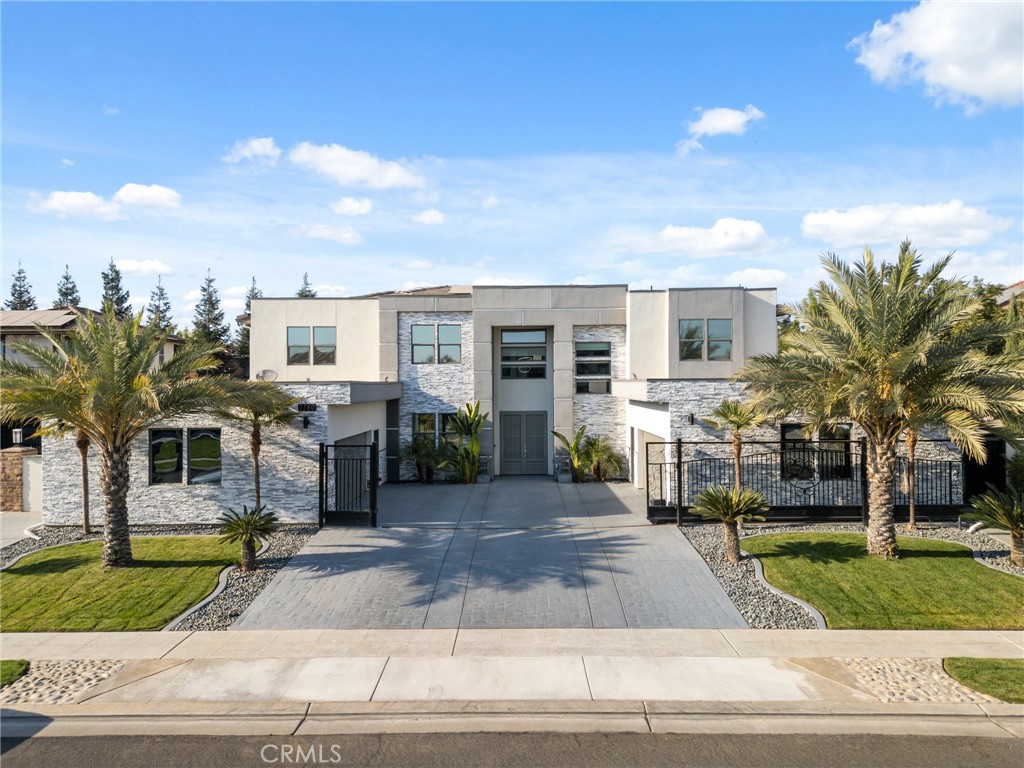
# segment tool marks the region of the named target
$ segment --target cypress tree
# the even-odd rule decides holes
[[[302,285],[296,294],[296,297],[303,298],[314,298],[318,295],[309,282],[308,273],[304,273]]]
[[[19,260],[18,268],[13,277],[10,288],[10,297],[4,304],[5,308],[9,310],[33,310],[38,309],[37,303],[31,292],[31,285],[28,281],[26,273]]]
[[[167,293],[162,284],[159,275],[157,285],[151,293],[146,309],[147,317],[147,325],[154,325],[165,331],[172,327],[171,319],[172,307]]]
[[[193,323],[194,337],[206,344],[218,344],[228,348],[230,343],[229,328],[224,321],[224,313],[221,308],[219,294],[214,284],[215,280],[208,271],[207,276],[200,290],[200,297],[195,309]]]
[[[113,306],[115,315],[118,319],[126,319],[132,315],[132,310],[129,300],[129,292],[123,288],[121,272],[111,258],[108,268],[101,273],[103,285],[102,302],[102,309],[105,311],[108,304]]]
[[[80,306],[81,300],[77,286],[69,270],[69,266],[65,264],[65,271],[58,282],[57,291],[57,296],[52,306],[54,309]]]

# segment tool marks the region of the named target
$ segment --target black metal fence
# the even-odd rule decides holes
[[[321,442],[319,465],[319,525],[377,525],[377,492],[379,481],[379,453],[378,444],[349,446],[339,445],[326,445]]]
[[[776,520],[827,519],[833,520],[866,519],[867,501],[866,446],[864,441],[822,441],[798,442],[744,442],[740,463],[740,483],[763,493]],[[669,443],[646,443],[646,480],[648,519],[684,521],[698,519],[687,512],[693,500],[700,491],[712,485],[732,486],[735,482],[735,463],[730,442],[685,442],[680,440]],[[915,458],[915,504],[917,513],[927,519],[957,518],[963,502],[963,468],[960,458],[946,441],[919,441],[917,455],[934,458]],[[900,456],[893,482],[897,518],[906,517],[909,498],[906,456]]]

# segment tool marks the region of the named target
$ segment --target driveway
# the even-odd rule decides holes
[[[392,628],[746,628],[746,623],[698,554],[674,525],[651,526],[645,518],[645,497],[627,484],[559,484],[548,478],[503,478],[477,486],[400,484],[382,486],[379,498],[379,528],[333,527],[319,531],[236,622],[232,629]]]

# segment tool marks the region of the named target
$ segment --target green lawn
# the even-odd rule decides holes
[[[5,687],[14,682],[25,674],[29,668],[29,663],[27,660],[20,659],[16,660],[4,660],[0,661],[0,688]]]
[[[946,672],[964,685],[1007,702],[1016,703],[1024,703],[1024,659],[984,659],[960,657],[945,658],[943,664]]]
[[[996,571],[974,562],[970,550],[959,544],[900,536],[901,560],[888,562],[866,555],[864,534],[795,533],[759,536],[741,541],[742,549],[760,558],[769,583],[810,603],[825,616],[828,627],[836,629],[1015,629],[1024,627],[1024,581],[1020,577]]]
[[[222,568],[238,562],[237,545],[219,543],[216,537],[136,537],[131,540],[136,566],[125,569],[105,569],[100,562],[102,542],[94,541],[53,548],[30,555],[0,574],[0,589],[3,599],[0,615],[0,630],[7,632],[30,631],[122,631],[159,629],[213,591]]]

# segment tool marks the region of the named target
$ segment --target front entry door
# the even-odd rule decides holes
[[[502,412],[500,418],[501,442],[501,475],[525,475],[548,474],[547,446],[548,442],[547,414],[543,412]]]

